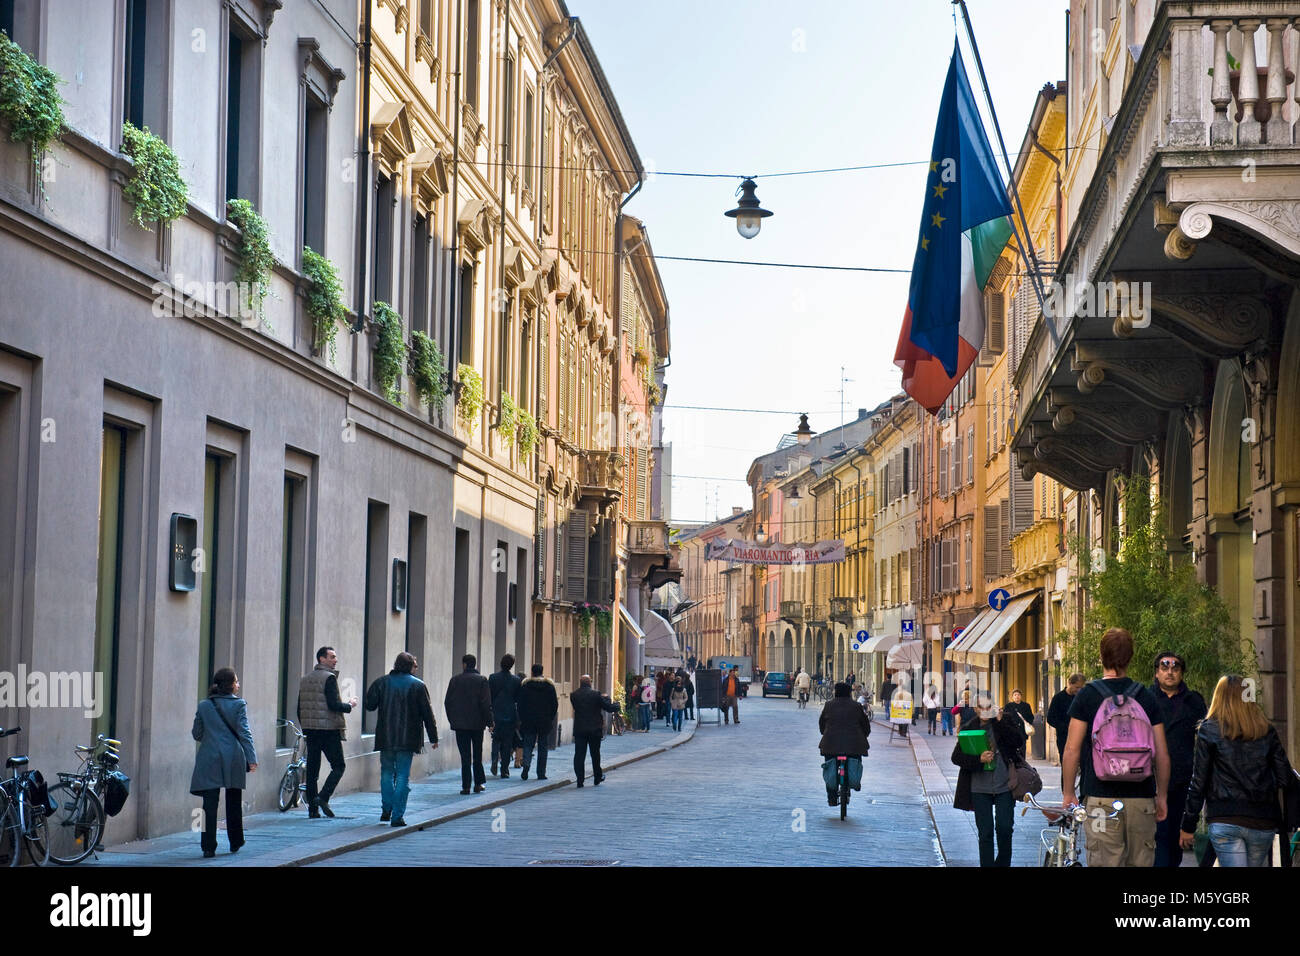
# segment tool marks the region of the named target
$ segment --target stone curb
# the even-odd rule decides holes
[[[262,855],[258,861],[260,865],[281,867],[304,866],[395,839],[412,832],[419,832],[460,818],[505,805],[543,793],[550,792],[576,783],[576,777],[570,771],[553,782],[548,781],[547,785],[519,793],[492,798],[486,801],[435,813],[412,823],[404,828],[392,828],[342,843],[333,843],[316,851],[303,854],[301,845],[281,860],[267,859],[271,854]],[[615,758],[603,766],[605,771],[616,769],[668,751],[691,740],[699,726],[698,718],[689,729],[685,729],[668,742],[654,745]]]

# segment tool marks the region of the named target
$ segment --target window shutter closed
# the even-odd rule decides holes
[[[564,593],[565,570],[564,529],[566,523],[562,507],[557,502],[554,529],[555,558],[554,597],[557,601],[563,599]]]
[[[949,463],[949,447],[945,444],[940,447],[939,456],[939,493],[940,497],[947,497],[949,488],[949,480],[950,474]]]
[[[966,451],[966,482],[969,484],[974,482],[974,461],[975,429],[972,425],[968,430],[967,434]]]
[[[962,484],[963,446],[963,435],[957,434],[955,441],[955,447],[952,462],[952,484],[954,491],[960,488]]]
[[[586,510],[580,509],[571,513],[568,519],[565,535],[565,600],[571,602],[583,602],[586,598],[589,531],[589,514]]]
[[[911,491],[912,475],[915,466],[912,460],[911,449],[909,446],[904,446],[902,450],[902,489],[901,494],[906,495]]]
[[[910,490],[915,494],[919,488],[919,478],[921,470],[920,453],[922,446],[919,442],[912,445],[912,469]]]
[[[914,548],[909,550],[910,568],[910,574],[909,593],[907,597],[908,602],[913,602],[918,599],[919,595],[920,573],[920,549]]]
[[[992,354],[1001,355],[1005,349],[1006,295],[1001,292],[990,294],[988,317],[989,322],[988,335],[989,348]]]
[[[536,505],[534,554],[535,558],[535,576],[534,595],[538,598],[545,598],[546,572],[546,497],[543,495],[538,498]]]
[[[649,468],[648,449],[638,446],[635,450],[636,462],[636,482],[637,486],[635,514],[638,520],[644,520],[647,516],[647,508],[650,495],[649,490]]]
[[[566,336],[561,332],[558,338],[558,394],[559,402],[557,420],[559,430],[562,435],[568,436],[568,393],[569,389],[568,342]]]
[[[1010,549],[1011,525],[1011,502],[1009,498],[1005,498],[1000,501],[1000,553],[999,570],[1001,575],[1009,575],[1012,571],[1012,559]]]
[[[985,505],[984,509],[983,550],[983,566],[986,580],[990,580],[998,576],[998,570],[1000,565],[999,544],[1000,511],[997,505]]]
[[[1022,478],[1013,466],[1010,472],[1010,482],[1012,498],[1012,525],[1011,532],[1013,536],[1027,529],[1034,523],[1034,486],[1032,480],[1028,481]]]
[[[538,324],[539,374],[541,378],[539,391],[538,414],[539,424],[546,424],[550,383],[549,348],[549,319],[543,311]]]

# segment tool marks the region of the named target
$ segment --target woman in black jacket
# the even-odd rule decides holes
[[[1281,823],[1278,792],[1292,776],[1292,770],[1275,728],[1270,724],[1258,704],[1245,698],[1242,677],[1230,675],[1219,678],[1207,716],[1199,725],[1195,741],[1192,776],[1181,826],[1181,844],[1191,848],[1201,808],[1205,805],[1210,840],[1222,867],[1262,867],[1268,865],[1273,839]]]
[[[978,710],[963,718],[961,731],[984,729],[993,733],[994,747],[979,754],[964,754],[959,743],[954,749],[951,759],[960,769],[953,807],[975,813],[979,840],[980,867],[1009,867],[1011,863],[1014,805],[1010,783],[1010,768],[1024,760],[1025,737],[1016,724],[1018,718],[1006,717],[999,720],[999,710],[985,698]],[[994,851],[995,829],[997,848],[996,857]]]
[[[839,682],[834,686],[834,697],[825,704],[819,718],[819,728],[822,733],[819,749],[823,756],[832,759],[841,755],[861,757],[867,755],[869,748],[870,720],[866,712],[850,695],[850,688],[847,683]],[[828,803],[834,807],[838,802],[838,787],[827,786]]]

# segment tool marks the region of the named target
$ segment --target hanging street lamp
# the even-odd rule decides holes
[[[737,192],[741,195],[736,208],[727,211],[725,215],[735,219],[737,231],[743,238],[752,239],[760,232],[762,219],[774,215],[771,211],[762,208],[755,194],[756,186],[754,178],[745,178]]]
[[[800,414],[799,425],[794,434],[799,444],[805,446],[810,442],[814,433],[810,428],[807,414]]]

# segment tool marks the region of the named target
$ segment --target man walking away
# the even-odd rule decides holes
[[[476,656],[467,653],[462,659],[463,672],[450,679],[444,702],[450,728],[455,732],[462,763],[462,795],[470,794],[471,772],[475,793],[485,792],[485,775],[482,756],[483,732],[485,728],[492,728],[494,724],[493,711],[488,682],[476,669]]]
[[[583,674],[580,679],[580,688],[570,694],[573,713],[574,763],[577,788],[584,787],[584,768],[587,750],[591,752],[593,776],[593,785],[598,786],[604,779],[600,764],[600,746],[604,728],[604,712],[616,712],[618,708],[614,702],[592,688],[592,677]]]
[[[518,728],[517,697],[521,679],[511,672],[516,659],[510,654],[505,654],[501,660],[501,670],[488,678],[489,687],[493,710],[494,726],[491,751],[491,772],[497,775],[499,762],[501,778],[508,778],[510,764],[515,746],[516,732]]]
[[[1066,687],[1057,693],[1052,699],[1045,719],[1047,724],[1054,729],[1059,758],[1063,759],[1069,728],[1069,711],[1075,695],[1084,686],[1085,678],[1082,673],[1070,674]]]
[[[397,654],[392,671],[374,681],[366,691],[365,706],[367,711],[378,711],[375,738],[375,746],[381,756],[381,822],[391,821],[391,827],[406,827],[404,815],[410,790],[409,777],[414,754],[422,752],[425,732],[434,750],[438,745],[437,730],[427,687],[413,672],[418,666],[417,658],[406,652]]]
[[[320,647],[316,653],[317,665],[300,682],[297,707],[298,720],[307,744],[307,800],[310,818],[319,819],[322,812],[329,817],[335,816],[328,802],[345,772],[345,760],[341,743],[346,737],[345,715],[360,703],[355,696],[347,703],[340,700],[337,678],[338,657],[332,647]],[[323,787],[317,790],[322,753],[328,761],[331,769]]]
[[[1169,752],[1170,770],[1168,790],[1168,815],[1156,827],[1155,867],[1180,867],[1183,853],[1179,833],[1192,775],[1197,727],[1207,714],[1207,703],[1199,693],[1188,689],[1184,681],[1185,663],[1181,656],[1171,651],[1162,651],[1155,659],[1154,681],[1151,690],[1157,702]]]
[[[670,692],[670,702],[672,717],[672,729],[676,732],[681,732],[683,725],[683,720],[688,698],[682,679],[679,677]]]
[[[517,706],[523,743],[523,761],[521,779],[528,780],[534,747],[537,751],[537,780],[546,780],[547,749],[551,732],[558,712],[558,694],[554,683],[543,675],[544,669],[542,664],[533,664],[530,677],[522,681],[518,693]]]
[[[795,678],[794,683],[798,697],[798,705],[801,709],[805,708],[809,699],[812,680],[810,675],[806,672],[800,670]]]
[[[685,719],[695,719],[695,687],[689,673],[684,679],[683,684],[687,694],[687,702],[685,714]]]
[[[727,671],[722,678],[721,691],[721,707],[724,717],[724,723],[728,723],[732,717],[737,725],[739,724],[738,711],[738,700],[740,692],[740,682],[737,670],[733,668]]]
[[[1076,694],[1070,710],[1070,726],[1062,768],[1062,800],[1067,806],[1075,802],[1074,775],[1082,767],[1082,795],[1089,813],[1108,814],[1116,798],[1125,804],[1118,818],[1101,826],[1085,828],[1088,866],[1152,867],[1154,860],[1156,824],[1167,817],[1167,788],[1170,770],[1169,755],[1158,702],[1149,689],[1126,676],[1133,652],[1133,640],[1128,630],[1111,627],[1099,643],[1104,677],[1089,683]]]

